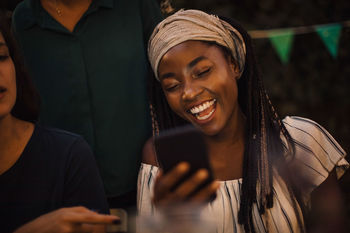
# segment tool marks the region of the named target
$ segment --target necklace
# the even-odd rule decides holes
[[[55,7],[56,12],[59,17],[62,17],[62,12],[60,8],[58,6],[58,1],[56,0],[54,1]]]

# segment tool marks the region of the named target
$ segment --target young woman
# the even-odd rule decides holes
[[[297,117],[287,117],[282,121],[277,115],[266,94],[255,60],[250,39],[246,31],[234,21],[228,19],[224,20],[197,10],[186,10],[178,12],[162,21],[155,29],[149,41],[148,53],[155,77],[150,82],[150,99],[154,133],[188,123],[192,124],[204,133],[208,147],[209,157],[214,175],[219,181],[209,185],[196,195],[189,197],[192,192],[207,177],[207,172],[201,170],[172,191],[171,187],[189,170],[189,164],[181,163],[167,174],[158,173],[157,161],[150,142],[145,147],[144,160],[139,175],[139,190],[138,207],[141,215],[150,214],[154,211],[153,205],[159,208],[181,202],[205,202],[213,192],[217,192],[217,198],[201,211],[212,217],[216,224],[217,232],[305,232],[305,221],[311,193],[316,204],[323,198],[329,198],[339,194],[336,182],[336,175],[341,176],[348,164],[344,158],[345,153],[333,138],[318,124],[308,119]],[[341,225],[341,206],[338,198],[331,206],[321,205],[317,214],[318,220],[330,223],[334,230]]]
[[[14,232],[18,233],[33,232],[83,232],[104,231],[104,224],[109,224],[117,220],[116,217],[95,213],[98,212],[105,213],[109,212],[101,180],[91,150],[85,141],[79,136],[63,131],[44,127],[36,123],[39,111],[39,98],[30,80],[26,74],[20,61],[13,38],[10,32],[10,20],[0,11],[0,224],[0,231],[5,233]]]

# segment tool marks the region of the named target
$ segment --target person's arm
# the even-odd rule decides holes
[[[104,232],[104,225],[119,222],[119,218],[115,216],[99,214],[89,210],[84,207],[73,207],[69,208],[62,208],[55,211],[50,212],[37,218],[26,224],[17,229],[14,233],[59,233],[82,232]]]
[[[335,168],[330,174],[326,180],[317,188],[312,192],[311,197],[311,221],[310,232],[325,233],[339,233],[346,232],[345,226],[346,214],[344,206],[345,206],[340,188],[336,176]]]

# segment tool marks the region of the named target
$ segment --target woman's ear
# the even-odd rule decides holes
[[[229,66],[233,75],[236,80],[238,80],[240,73],[238,64],[235,60],[231,59],[230,58],[229,65]]]

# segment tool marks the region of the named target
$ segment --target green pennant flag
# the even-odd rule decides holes
[[[291,48],[294,36],[294,31],[291,29],[287,29],[283,30],[275,30],[268,33],[268,36],[273,46],[277,52],[283,64],[285,64],[289,61],[290,53]]]
[[[325,45],[329,51],[333,58],[336,58],[338,50],[338,44],[342,27],[340,24],[331,24],[333,25],[316,26],[316,31],[323,41]]]

